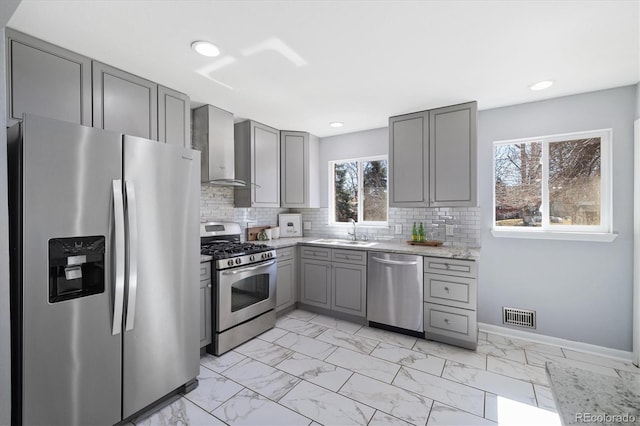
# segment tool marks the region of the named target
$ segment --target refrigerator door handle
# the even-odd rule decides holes
[[[136,200],[134,187],[132,181],[125,181],[126,208],[127,212],[128,234],[128,287],[127,308],[125,330],[132,330],[134,326],[137,285],[137,271],[138,241]]]
[[[115,232],[115,277],[114,300],[112,336],[121,333],[122,325],[125,279],[125,241],[124,218],[124,206],[121,180],[113,180],[112,183]]]

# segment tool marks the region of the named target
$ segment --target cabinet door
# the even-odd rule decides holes
[[[253,199],[253,206],[258,207],[280,207],[280,144],[279,131],[270,127],[257,123],[252,123],[252,159],[253,179],[252,183]]]
[[[105,129],[153,140],[157,140],[157,84],[101,63],[93,61],[93,98],[94,126]]]
[[[363,317],[366,317],[366,266],[364,265],[333,263],[332,270],[332,297],[331,309]]]
[[[13,30],[6,29],[7,40],[8,126],[22,119],[22,113],[29,113],[88,126],[92,126],[91,97],[91,60],[87,58]]]
[[[331,305],[331,262],[325,262],[302,259],[301,263],[302,293],[300,299],[302,303],[321,307],[329,309]]]
[[[308,141],[308,134],[300,132],[281,132],[281,207],[305,207],[308,203],[308,191],[305,190],[308,185],[308,166],[309,162]]]
[[[212,339],[211,331],[212,327],[211,320],[211,280],[200,281],[200,346],[201,348],[211,343]]]
[[[435,207],[444,206],[477,206],[477,178],[476,174],[477,160],[477,133],[476,128],[477,106],[476,102],[469,103],[442,108],[429,111],[430,145],[430,160],[429,164],[430,178],[430,205]]]
[[[390,180],[389,185],[390,196],[389,201],[389,207],[423,207],[428,206],[429,177],[428,172],[428,129],[429,125],[427,111],[389,118],[389,176]]]
[[[191,147],[190,125],[190,100],[188,96],[184,94],[162,86],[158,86],[158,141],[186,147]]]
[[[276,311],[279,311],[292,305],[295,303],[295,294],[294,290],[295,280],[295,262],[292,260],[284,260],[282,261],[278,260],[277,267],[276,303]]]

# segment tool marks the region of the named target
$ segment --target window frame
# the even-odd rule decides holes
[[[358,192],[359,200],[363,200],[364,185],[363,176],[363,167],[361,167],[361,163],[369,161],[379,161],[383,160],[387,161],[387,186],[386,221],[365,221],[360,219],[364,219],[364,203],[359,201],[358,204],[358,219],[356,222],[359,226],[374,227],[388,227],[389,211],[389,164],[388,155],[378,155],[376,156],[371,156],[346,159],[332,160],[328,161],[328,205],[329,209],[328,220],[328,225],[333,226],[351,226],[349,222],[337,222],[335,219],[335,179],[334,168],[336,164],[352,162],[358,162]]]
[[[608,128],[535,137],[506,140],[494,141],[492,145],[492,178],[492,218],[491,233],[495,237],[543,239],[552,239],[582,241],[594,241],[609,242],[614,240],[617,236],[612,230],[613,216],[612,194],[613,190],[612,146],[613,134],[612,128]],[[600,225],[585,225],[579,226],[550,224],[549,217],[549,147],[550,143],[592,138],[600,137]],[[496,146],[528,143],[539,142],[542,146],[541,210],[543,213],[541,227],[503,226],[496,226],[496,161],[495,150]]]

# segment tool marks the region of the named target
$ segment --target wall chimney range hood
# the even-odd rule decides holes
[[[243,187],[247,186],[246,181],[235,179],[234,128],[234,114],[211,105],[205,105],[192,110],[193,136],[193,148],[201,151],[201,182],[220,186]]]

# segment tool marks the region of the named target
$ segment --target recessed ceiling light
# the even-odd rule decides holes
[[[196,41],[191,44],[192,48],[198,53],[204,56],[211,57],[215,57],[220,54],[220,50],[215,44],[205,41]]]
[[[331,122],[330,125],[331,127],[338,128],[343,126],[345,124],[342,122]]]
[[[533,84],[529,86],[530,90],[535,91],[543,90],[548,88],[553,85],[553,81],[549,80],[544,80],[546,81],[541,81]]]

